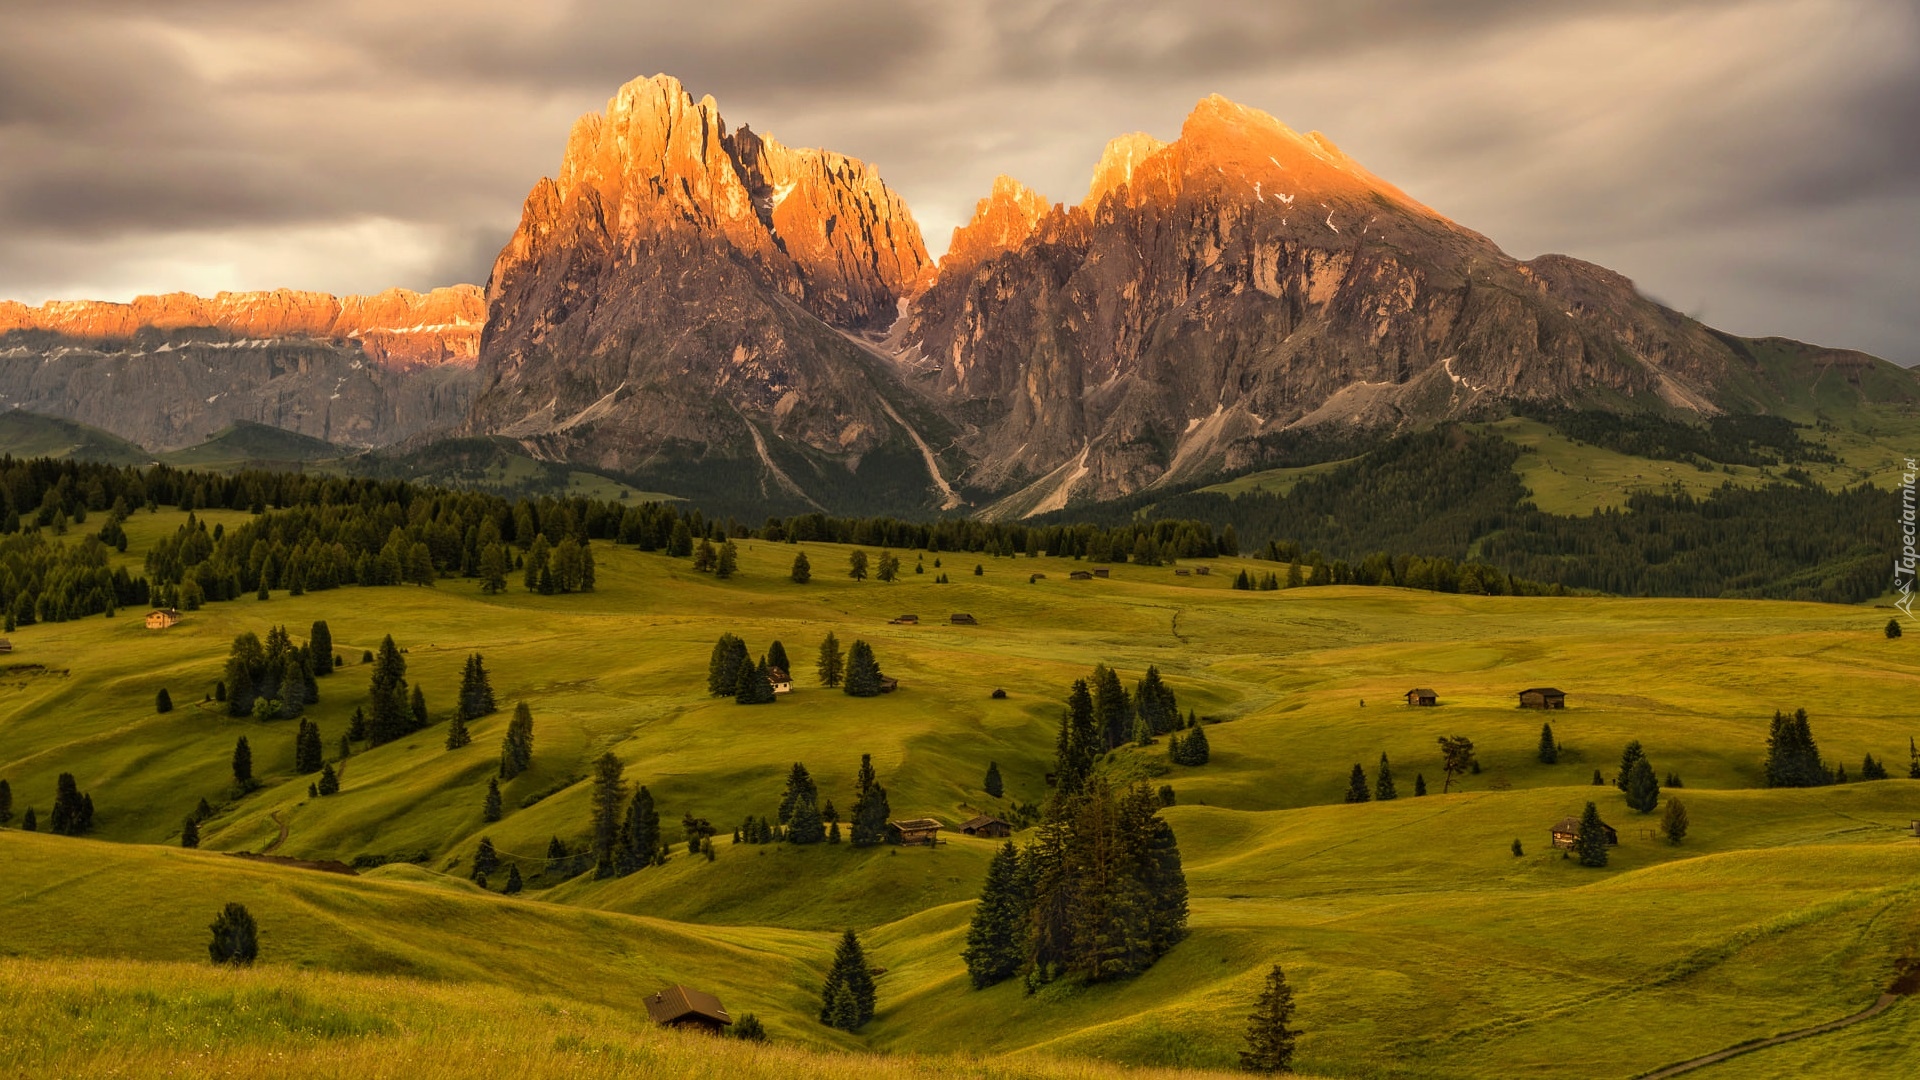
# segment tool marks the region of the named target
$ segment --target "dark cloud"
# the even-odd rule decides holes
[[[796,145],[825,145],[873,161],[910,202],[936,251],[1001,171],[1060,201],[1077,201],[1104,141],[1132,129],[1172,138],[1194,100],[1216,91],[1328,136],[1372,169],[1523,257],[1555,249],[1613,266],[1670,302],[1744,333],[1783,333],[1920,361],[1920,309],[1911,303],[1920,235],[1920,21],[1912,6],[1865,0],[1626,0],[1582,6],[1507,0],[1169,3],[1158,0],[847,0],[684,3],[334,0],[14,1],[0,40],[0,293],[24,298],[285,285],[351,291],[484,277],[532,181],[555,170],[569,123],[632,78],[664,70],[720,102],[727,117]]]

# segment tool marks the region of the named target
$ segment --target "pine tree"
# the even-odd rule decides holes
[[[708,675],[708,693],[714,697],[733,696],[738,692],[741,666],[748,662],[748,650],[743,640],[730,633],[723,633],[717,641],[711,654]]]
[[[707,537],[702,537],[694,550],[692,568],[698,572],[712,572],[718,559],[718,552]]]
[[[900,565],[899,559],[889,551],[883,550],[877,561],[876,578],[882,582],[892,582],[897,579]]]
[[[523,891],[524,883],[516,864],[511,864],[509,868],[508,878],[502,891],[504,895],[515,895]]]
[[[1627,804],[1630,808],[1641,813],[1649,813],[1658,808],[1660,792],[1659,782],[1649,762],[1644,756],[1636,759],[1626,785]]]
[[[412,687],[409,712],[413,723],[412,730],[419,730],[429,726],[429,713],[422,688],[417,684]]]
[[[864,550],[856,549],[849,553],[849,575],[853,580],[862,581],[866,579],[868,560]]]
[[[971,920],[963,957],[973,986],[980,990],[1015,975],[1024,961],[1024,934],[1028,903],[1024,878],[1015,846],[1009,840],[991,860],[981,896]]]
[[[405,676],[406,664],[389,634],[383,639],[375,659],[369,693],[370,698],[366,724],[368,741],[376,746],[401,738],[413,729],[413,719],[409,707]]]
[[[503,739],[499,774],[501,778],[511,780],[527,770],[531,765],[533,753],[533,720],[529,706],[523,701],[516,705],[515,714]]]
[[[845,680],[842,691],[850,696],[871,697],[879,695],[882,691],[882,673],[872,650],[863,640],[856,639],[848,651]]]
[[[1690,824],[1688,813],[1679,799],[1669,796],[1660,829],[1670,844],[1680,844],[1684,839]]]
[[[314,658],[313,671],[316,676],[325,676],[331,674],[334,668],[334,652],[329,626],[325,620],[317,620],[311,626],[309,636],[309,644]]]
[[[1438,741],[1443,757],[1443,794],[1449,792],[1452,779],[1468,772],[1477,765],[1473,743],[1465,736],[1438,737]]]
[[[628,808],[616,846],[615,859],[615,872],[622,876],[632,873],[652,863],[654,856],[661,844],[660,822],[654,800],[648,788],[642,785],[635,794]]]
[[[198,821],[190,814],[183,822],[180,844],[183,849],[194,849],[198,847],[200,839]]]
[[[1089,683],[1093,698],[1095,716],[1103,737],[1102,753],[1128,742],[1132,734],[1133,705],[1131,699],[1122,686],[1117,673],[1103,665],[1096,665]]]
[[[623,763],[610,751],[597,759],[590,796],[591,816],[590,824],[591,854],[596,867],[596,876],[604,878],[615,874],[615,854],[621,839],[621,808],[627,797]]]
[[[1349,787],[1343,800],[1348,803],[1364,803],[1370,801],[1371,795],[1367,778],[1362,767],[1359,763],[1354,763],[1350,774]]]
[[[728,540],[721,545],[714,563],[714,574],[717,579],[730,579],[738,571],[738,549],[732,540]]]
[[[852,813],[850,842],[857,847],[873,846],[885,841],[890,811],[885,788],[879,783],[871,762],[871,754],[863,754],[856,782],[856,798]]]
[[[1397,798],[1397,792],[1393,778],[1390,764],[1387,755],[1383,752],[1380,759],[1376,782],[1375,797],[1380,801],[1389,801]]]
[[[845,659],[835,635],[829,631],[819,648],[816,669],[816,673],[823,686],[833,688],[841,685],[845,672]]]
[[[1517,858],[1524,856],[1524,848],[1520,839],[1515,837],[1510,846],[1510,850],[1513,856]]]
[[[239,736],[231,760],[231,770],[235,784],[242,789],[250,790],[253,784],[252,757],[247,737]]]
[[[172,711],[174,706],[167,688],[161,688],[156,695],[155,711],[159,714],[164,714]]]
[[[471,743],[471,734],[461,713],[457,712],[450,719],[444,747],[449,751],[463,748]]]
[[[10,782],[0,778],[0,826],[12,820],[12,811],[13,797]]]
[[[366,741],[369,736],[369,725],[364,710],[357,706],[350,718],[347,730],[343,737],[348,741]]]
[[[482,655],[475,653],[469,656],[463,673],[456,713],[456,717],[461,720],[473,720],[490,714],[498,710],[490,681],[490,675],[485,669]]]
[[[1890,618],[1885,628],[1885,637],[1890,640],[1902,637],[1902,628],[1899,623],[1897,618]]]
[[[1632,739],[1623,750],[1620,770],[1617,774],[1615,784],[1623,792],[1627,790],[1636,762],[1646,759],[1641,742]]]
[[[743,667],[735,697],[736,704],[749,705],[770,704],[777,700],[772,686],[770,666],[766,658],[762,657],[756,666]]]
[[[503,811],[501,795],[497,777],[489,777],[488,787],[483,806],[483,821],[489,823],[501,821]]]
[[[28,832],[33,832],[37,831],[37,824],[35,812],[32,807],[28,807],[22,821],[22,830]]]
[[[1246,1034],[1246,1049],[1240,1052],[1241,1066],[1247,1071],[1271,1073],[1290,1072],[1298,1031],[1289,1024],[1296,1008],[1281,965],[1275,964],[1268,973],[1253,1013],[1249,1016]]]
[[[1549,723],[1543,723],[1538,750],[1538,760],[1544,764],[1556,764],[1558,759],[1558,746]]]
[[[1425,796],[1427,793],[1427,786],[1423,774],[1417,773],[1416,777],[1414,793],[1416,797]]]
[[[766,656],[770,670],[775,669],[791,675],[792,670],[790,658],[780,641],[776,640],[770,644]]]
[[[983,783],[983,789],[990,797],[998,799],[1003,796],[1004,790],[1003,781],[996,762],[990,762]],[[1,822],[5,818],[0,818]]]
[[[804,551],[795,555],[790,573],[790,581],[799,584],[808,584],[811,579],[811,573],[810,564]]]
[[[1592,775],[1591,786],[1605,786],[1605,781],[1600,770],[1596,768]]]
[[[1583,866],[1604,867],[1608,861],[1608,840],[1595,803],[1588,801],[1577,830],[1573,851]]]
[[[767,1042],[767,1034],[763,1024],[754,1013],[745,1013],[733,1024],[728,1034],[737,1039],[753,1042]]]
[[[818,801],[818,788],[803,763],[795,762],[791,768],[777,813],[777,820],[784,826],[792,821],[795,807],[802,798]]]
[[[787,841],[797,844],[811,844],[823,842],[826,838],[825,824],[812,792],[801,792],[793,805],[791,820],[787,833]]]
[[[227,903],[210,927],[212,938],[208,948],[213,963],[237,966],[247,966],[254,962],[258,954],[257,924],[244,905],[237,903]]]
[[[499,860],[497,852],[489,837],[483,836],[477,846],[472,862],[472,878],[484,888],[486,879],[496,871],[499,865]]]
[[[1864,756],[1860,772],[1860,779],[1864,781],[1883,780],[1888,778],[1888,773],[1883,763],[1875,759],[1870,752]]]
[[[1140,719],[1146,722],[1152,734],[1157,736],[1177,730],[1182,725],[1176,696],[1161,678],[1156,666],[1150,665],[1146,674],[1136,686],[1133,695],[1135,709]]]
[[[1910,735],[1910,762],[1908,779],[1920,779],[1920,745],[1916,745],[1915,739]]]
[[[338,776],[331,763],[323,765],[320,778],[316,786],[317,794],[323,797],[337,794],[339,790],[339,783]]]
[[[1767,757],[1763,769],[1767,787],[1818,787],[1829,780],[1811,731],[1806,711],[1802,708],[1790,716],[1776,711],[1769,736]]]
[[[324,747],[318,725],[309,720],[302,718],[296,736],[295,761],[295,771],[303,775],[319,772],[324,762]]]
[[[822,991],[821,1022],[842,1030],[855,1031],[871,1019],[875,1008],[875,989],[870,968],[854,930],[847,929],[841,940]]]
[[[1099,756],[1105,749],[1103,736],[1096,719],[1092,695],[1085,680],[1076,680],[1070,691],[1056,743],[1055,788],[1057,797],[1071,796],[1079,793],[1085,786]]]

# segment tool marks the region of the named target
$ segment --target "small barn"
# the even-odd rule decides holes
[[[787,669],[776,667],[769,667],[769,677],[774,694],[790,693],[792,689],[792,680]]]
[[[1096,568],[1091,572],[1093,577],[1105,579],[1110,577],[1109,568],[1102,567]]]
[[[914,614],[903,614],[890,620],[890,624],[905,625],[916,625],[920,622],[918,616]]]
[[[1539,709],[1564,709],[1566,694],[1555,688],[1531,688],[1519,692],[1519,707]]]
[[[1094,575],[1091,571],[1079,570],[1075,570],[1070,572],[1069,576],[1071,580],[1092,580]]]
[[[1000,819],[987,815],[978,815],[959,825],[959,830],[965,835],[992,838],[1005,838],[1010,836],[1012,830],[1010,824]]]
[[[733,1021],[717,997],[705,992],[675,985],[656,992],[644,999],[650,1019],[662,1026],[702,1030],[714,1034],[721,1034]]]
[[[1174,570],[1174,574],[1177,576],[1191,576],[1192,571],[1189,569],[1179,568]]]
[[[899,686],[899,680],[894,677],[885,677],[883,676],[880,681],[880,691],[883,693],[891,693],[897,690]]]
[[[4,638],[0,638],[0,654],[6,654],[13,652],[13,646],[9,639]]]
[[[926,845],[931,846],[939,842],[938,834],[942,827],[939,821],[929,818],[920,818],[887,822],[892,842],[904,845]]]
[[[1580,819],[1573,817],[1569,817],[1561,820],[1552,827],[1552,843],[1554,847],[1566,850],[1572,850],[1578,837]],[[1609,846],[1615,846],[1619,843],[1617,831],[1613,827],[1602,822],[1602,826]]]
[[[145,627],[152,630],[162,630],[172,627],[181,621],[182,615],[177,609],[168,608],[151,610],[145,618]]]
[[[1433,707],[1438,705],[1437,692],[1430,688],[1415,688],[1406,692],[1405,696],[1407,705],[1419,707]]]
[[[973,615],[966,613],[955,613],[950,616],[950,622],[955,625],[978,625],[978,621]]]

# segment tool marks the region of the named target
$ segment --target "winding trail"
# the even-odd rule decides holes
[[[1890,991],[1881,995],[1874,1005],[1862,1011],[1843,1018],[1765,1039],[1743,1044],[1641,1075],[1640,1080],[1663,1080],[1754,1051],[1841,1029],[1873,1018],[1886,1011],[1902,995]]]
[[[262,854],[272,853],[278,849],[288,837],[289,823],[282,811],[277,810],[270,812],[270,817],[279,826],[279,832],[277,837],[262,849]]]

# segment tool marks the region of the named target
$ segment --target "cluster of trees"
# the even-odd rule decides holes
[[[324,622],[316,622],[308,641],[296,646],[284,626],[272,627],[264,643],[251,630],[238,635],[231,646],[223,677],[216,689],[216,698],[224,698],[229,716],[252,716],[263,720],[299,717],[307,705],[319,702],[317,678],[332,671],[331,640]],[[325,642],[324,652],[313,648],[316,639]]]
[[[1569,439],[1633,456],[1706,465],[1710,463],[1755,466],[1836,461],[1837,457],[1823,446],[1808,443],[1800,437],[1797,424],[1784,417],[1765,415],[1730,415],[1711,417],[1701,426],[1650,414],[1621,414],[1599,410],[1574,410],[1561,407],[1534,405],[1521,407],[1521,414],[1548,423]]]
[[[597,878],[626,876],[646,867],[665,863],[670,848],[661,830],[659,815],[649,789],[642,784],[629,798],[623,763],[611,751],[602,755],[595,764],[590,800],[589,851]],[[550,846],[549,861],[568,858],[566,849],[556,837]]]
[[[1095,770],[1108,745],[1109,720],[1098,712],[1085,679],[1071,689],[1057,742],[1053,792],[1033,840],[1022,851],[1009,842],[993,858],[962,956],[977,989],[1023,974],[1031,987],[1063,975],[1091,982],[1129,976],[1145,970],[1184,936],[1187,916],[1187,889],[1176,838],[1159,813],[1164,800],[1144,784],[1118,789]],[[1096,671],[1096,683],[1117,690],[1104,666]]]
[[[92,831],[94,816],[94,805],[89,793],[82,793],[73,774],[64,772],[57,775],[56,792],[48,824],[52,834],[67,836],[80,836]],[[33,807],[28,807],[22,821],[24,831],[38,831],[38,822]],[[0,818],[2,824],[11,817],[11,788],[6,786],[4,803],[0,808],[5,810],[5,816]]]
[[[1806,709],[1800,708],[1790,715],[1777,711],[1772,720],[1763,769],[1766,785],[1770,787],[1810,787],[1841,783],[1887,779],[1891,775],[1884,762],[1865,753],[1857,778],[1849,775],[1844,764],[1827,765],[1823,760],[1811,730]],[[1910,763],[1907,775],[1913,779],[1920,779],[1920,747],[1910,738]]]
[[[708,688],[710,695],[720,697],[733,697],[737,704],[752,705],[773,703],[776,699],[773,683],[777,675],[789,677],[790,662],[783,645],[777,639],[757,663],[753,662],[744,640],[729,632],[723,633],[716,643],[710,657]]]
[[[571,536],[562,537],[557,544],[549,545],[545,535],[535,535],[522,560],[523,586],[527,592],[543,595],[592,591],[595,584],[595,563],[590,544]],[[496,543],[488,546],[495,554],[489,557],[483,555],[485,585],[496,584],[487,570],[504,563],[506,554],[504,545]],[[493,587],[490,592],[504,591]]]
[[[150,589],[146,578],[132,578],[124,568],[108,569],[109,547],[90,535],[73,544],[53,543],[38,533],[0,536],[0,623],[6,632],[38,622],[59,622],[147,603]]]
[[[1387,754],[1382,751],[1375,782],[1370,786],[1366,773],[1361,764],[1355,762],[1349,775],[1349,785],[1343,800],[1348,803],[1364,803],[1371,800],[1388,801],[1398,799],[1397,788]],[[1422,796],[1426,794],[1423,775],[1416,778],[1415,796]]]
[[[1206,765],[1210,759],[1210,745],[1204,729],[1197,717],[1190,712],[1185,733],[1175,732],[1169,737],[1168,748],[1169,760],[1174,764],[1190,766]]]
[[[1072,737],[1071,753],[1075,756],[1076,768],[1124,744],[1150,745],[1163,735],[1174,735],[1168,751],[1177,764],[1204,764],[1211,753],[1196,716],[1182,718],[1175,693],[1152,665],[1129,693],[1117,671],[1102,664],[1095,667],[1088,679],[1076,680],[1067,697],[1067,718],[1060,733],[1063,740]],[[1063,741],[1058,751],[1066,754],[1069,748]]]

